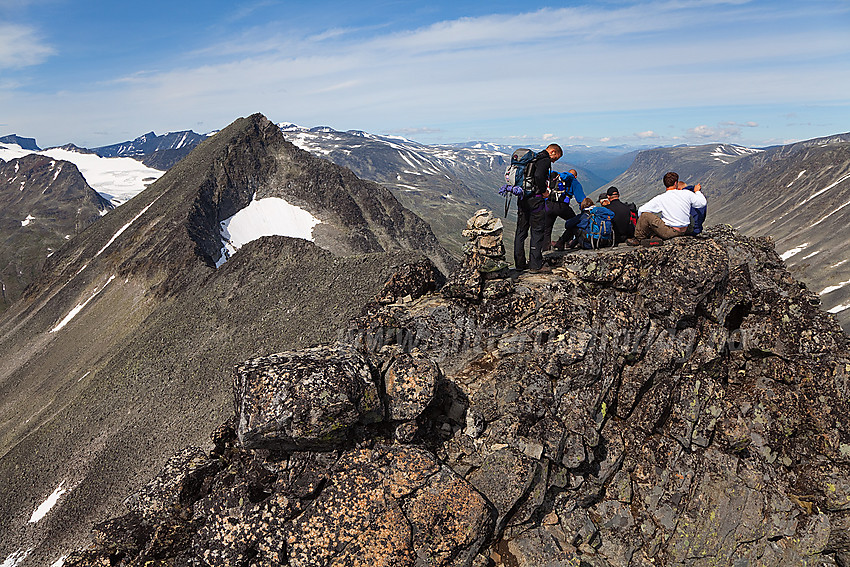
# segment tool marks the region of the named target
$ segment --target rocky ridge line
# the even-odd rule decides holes
[[[273,355],[239,365],[235,381],[236,416],[213,434],[214,450],[189,449],[174,457],[152,483],[127,501],[128,514],[97,526],[92,547],[72,553],[64,565],[572,565],[577,566],[722,565],[850,565],[850,357],[846,338],[832,317],[819,310],[817,297],[789,275],[768,239],[748,239],[727,228],[714,227],[702,238],[680,238],[663,247],[562,254],[553,273],[483,281],[478,298],[459,299],[428,292],[418,281],[429,271],[408,270],[379,301],[373,302],[338,344]]]

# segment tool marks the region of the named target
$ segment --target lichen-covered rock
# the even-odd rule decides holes
[[[247,361],[237,367],[235,385],[239,439],[243,446],[255,448],[262,447],[291,450],[296,449],[332,449],[347,438],[353,428],[359,424],[375,423],[383,419],[382,403],[370,363],[353,349],[338,346],[334,347],[318,347],[295,352],[281,353]]]
[[[177,514],[191,504],[201,490],[205,478],[212,475],[217,469],[218,463],[198,447],[190,447],[170,459],[162,470],[156,477],[126,500],[125,504],[130,511],[146,519],[172,514]]]
[[[388,419],[393,420],[405,421],[417,418],[425,409],[435,396],[437,383],[440,376],[438,366],[432,361],[418,352],[414,351],[410,353],[402,352],[394,356],[384,374],[384,380],[388,405]]]
[[[404,264],[390,277],[374,300],[380,304],[389,304],[405,298],[416,299],[430,292],[436,291],[445,281],[445,277],[438,270],[432,262],[424,258],[418,262]]]
[[[423,449],[379,446],[373,449],[356,450],[343,455],[327,486],[311,508],[290,524],[285,535],[289,550],[289,564],[294,566],[345,565],[400,567],[424,564],[438,566],[469,564],[485,541],[491,519],[487,501],[459,476],[437,462],[433,455]]]

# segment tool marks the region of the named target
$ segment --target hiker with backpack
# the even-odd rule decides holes
[[[517,195],[517,224],[514,245],[515,269],[520,270],[528,269],[533,272],[538,272],[544,269],[542,256],[546,222],[546,199],[549,195],[548,185],[552,161],[557,161],[564,153],[558,144],[550,144],[546,149],[535,154],[530,150],[522,149],[515,151],[505,175],[507,183],[500,191],[506,198],[506,215],[511,195]],[[530,232],[530,247],[528,261],[526,261],[525,242]]]
[[[605,192],[609,203],[604,206],[614,213],[613,223],[617,242],[624,242],[629,238],[633,238],[635,226],[637,219],[637,210],[634,204],[626,204],[621,201],[618,188],[612,186]]]
[[[565,222],[565,231],[554,247],[561,250],[568,248],[581,247],[587,249],[595,249],[613,246],[615,242],[615,237],[613,223],[614,213],[605,207],[595,205],[591,198],[585,198],[581,203],[581,214]]]
[[[546,203],[546,228],[544,238],[544,251],[554,247],[556,243],[551,240],[554,225],[559,217],[566,221],[576,216],[570,205],[571,199],[576,198],[579,202],[586,197],[581,184],[577,179],[577,172],[574,168],[565,173],[552,172],[550,179],[550,195]]]
[[[639,208],[639,217],[635,228],[634,237],[627,240],[627,244],[633,246],[659,244],[663,240],[686,235],[691,224],[691,210],[696,209],[704,209],[707,205],[707,201],[701,190],[701,184],[695,184],[693,191],[681,190],[679,182],[678,174],[674,172],[669,172],[662,178],[666,189],[665,193],[658,195]]]

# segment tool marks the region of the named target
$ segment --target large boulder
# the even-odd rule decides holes
[[[250,360],[238,366],[234,385],[239,439],[243,446],[250,448],[268,447],[285,450],[304,449],[332,449],[349,435],[354,427],[381,421],[384,416],[383,406],[370,362],[351,348],[334,346],[305,349],[295,352],[281,353]]]

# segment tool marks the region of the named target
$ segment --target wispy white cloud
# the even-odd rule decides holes
[[[5,23],[0,22],[0,69],[17,69],[37,65],[54,53],[54,49],[44,42],[36,30],[30,26]]]
[[[549,133],[583,134],[598,139],[604,133],[576,132],[567,116],[576,113],[636,112],[705,107],[846,101],[850,86],[847,60],[850,44],[846,38],[786,25],[808,9],[828,10],[824,4],[780,8],[771,3],[738,0],[658,1],[608,4],[460,18],[400,31],[378,28],[286,29],[276,22],[191,52],[174,54],[175,68],[161,62],[102,80],[96,88],[60,93],[28,93],[11,87],[5,90],[20,111],[35,114],[54,107],[70,128],[110,131],[132,117],[145,131],[164,123],[166,129],[199,122],[224,125],[236,116],[261,110],[273,119],[386,131],[419,126],[447,131],[447,124],[503,119],[513,135],[540,138]],[[743,128],[757,128],[757,122],[748,118],[739,122],[717,123],[699,117],[677,127],[678,138],[702,140],[721,135],[740,136]],[[604,134],[604,138],[673,139],[660,132],[661,124],[647,123]],[[550,70],[527,78],[531,64]],[[768,18],[780,23],[781,34],[775,27],[757,25]],[[249,9],[264,7],[267,2],[255,2]]]
[[[754,128],[758,127],[758,123],[751,121],[744,123],[739,123],[732,121],[724,121],[719,123],[717,127],[712,127],[705,125],[700,125],[687,130],[687,136],[694,139],[720,141],[734,141],[741,137],[742,128]]]
[[[419,127],[421,128],[404,128],[393,130],[385,132],[388,134],[394,134],[401,135],[406,137],[410,137],[423,134],[435,134],[441,132],[441,130],[437,128]]]

